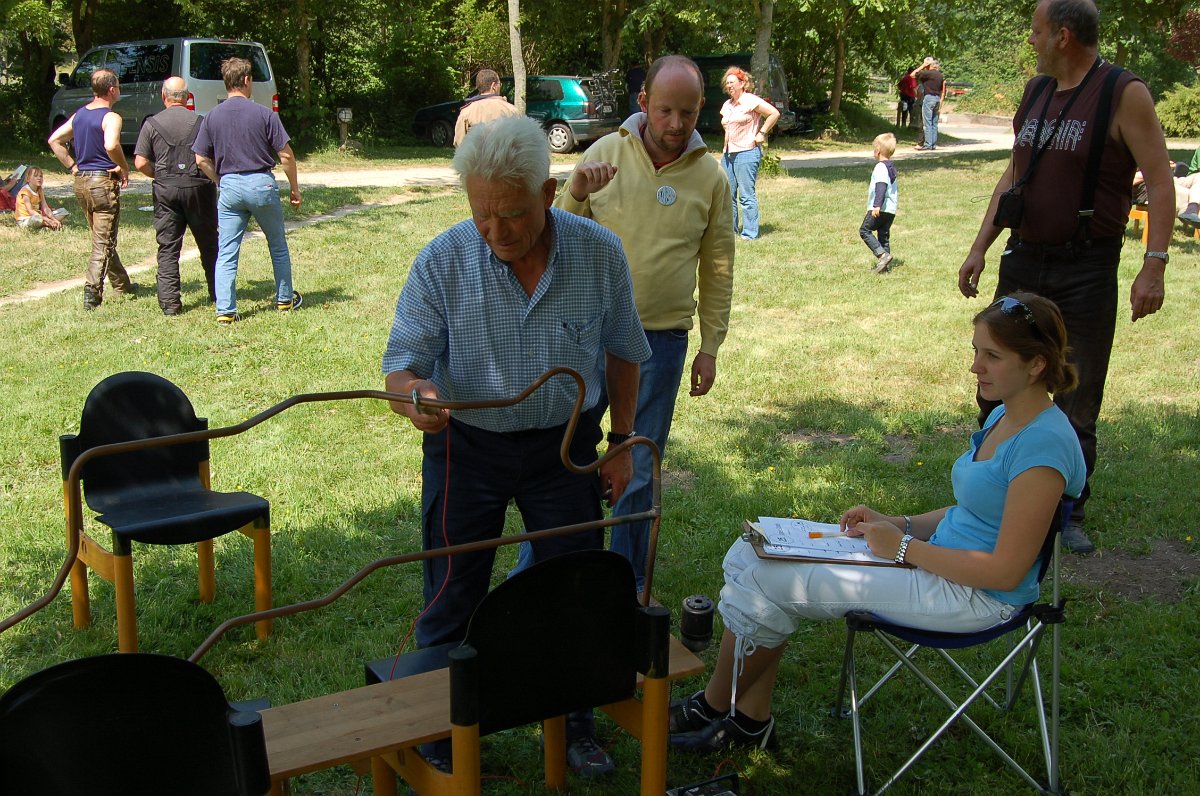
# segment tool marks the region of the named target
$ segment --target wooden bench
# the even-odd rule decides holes
[[[433,671],[267,709],[262,712],[273,796],[289,793],[288,780],[292,777],[342,764],[352,764],[359,773],[365,772],[370,758],[403,748],[450,736],[449,669]],[[672,636],[668,682],[704,672],[704,663]]]

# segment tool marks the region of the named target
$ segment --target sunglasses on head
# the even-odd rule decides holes
[[[1023,318],[1033,329],[1037,334],[1041,335],[1041,330],[1031,309],[1028,305],[1018,299],[1006,296],[994,302],[991,307],[999,307],[1002,313],[1009,317],[1018,318]]]

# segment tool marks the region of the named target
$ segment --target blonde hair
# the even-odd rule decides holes
[[[895,153],[897,146],[897,140],[894,134],[890,132],[885,132],[875,137],[873,144],[876,149],[888,159]]]

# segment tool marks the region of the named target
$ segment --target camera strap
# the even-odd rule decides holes
[[[1094,202],[1099,172],[1100,161],[1107,140],[1112,108],[1112,100],[1116,83],[1124,69],[1114,65],[1107,74],[1101,91],[1086,165],[1077,227],[1074,241],[1083,245],[1089,245],[1091,241],[1090,223],[1094,214]]]
[[[1055,135],[1061,128],[1061,122],[1103,62],[1099,56],[1066,102],[1051,127],[1043,134],[1043,128],[1048,107],[1054,96],[1055,90],[1051,87],[1042,106],[1034,136],[1034,150],[1027,168],[1022,176],[1009,190],[1017,190],[1030,180],[1041,157],[1048,148]],[[1029,102],[1031,106],[1045,89],[1052,84],[1056,87],[1057,81],[1052,77],[1045,75],[1034,89]]]

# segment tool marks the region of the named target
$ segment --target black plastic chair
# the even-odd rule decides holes
[[[207,671],[189,661],[153,654],[113,654],[68,661],[36,673],[12,686],[0,699],[0,792],[7,794],[126,796],[133,794],[168,793],[183,796],[259,796],[269,791],[270,783],[261,717],[255,712],[239,712],[231,709],[219,684]]]
[[[479,736],[540,721],[544,728],[546,785],[552,789],[565,786],[565,713],[600,706],[642,743],[642,794],[662,795],[666,786],[667,714],[669,699],[669,611],[660,607],[643,608],[637,603],[633,572],[624,558],[608,550],[571,552],[539,563],[504,581],[486,596],[472,616],[465,641],[367,663],[368,685],[449,666],[453,761],[453,775],[438,773],[414,750],[373,760],[376,794],[394,793],[394,769],[422,794],[477,793],[479,785]],[[644,674],[642,700],[636,698],[639,671]]]
[[[1040,554],[1039,584],[1051,573],[1052,600],[1028,604],[1004,624],[976,633],[950,633],[924,630],[883,622],[867,612],[850,612],[846,617],[847,641],[837,699],[832,711],[835,718],[852,718],[858,794],[866,794],[860,708],[902,669],[909,671],[951,710],[950,715],[874,793],[883,793],[902,776],[960,719],[1019,776],[1038,792],[1062,793],[1058,761],[1060,696],[1059,669],[1060,626],[1064,619],[1065,600],[1060,596],[1058,536],[1071,512],[1073,501],[1065,497],[1055,512]],[[1046,771],[1043,782],[1027,771],[966,713],[981,699],[1003,714],[1013,707],[1026,680],[1033,688],[1040,740]],[[897,659],[885,675],[859,699],[856,675],[855,638],[859,632],[873,635]],[[982,646],[1004,638],[1010,644],[997,664],[978,680],[949,651]],[[915,660],[920,650],[930,648],[960,677],[969,693],[958,703]],[[1042,675],[1037,661],[1040,645],[1047,628],[1051,629],[1049,689],[1051,698],[1048,712],[1043,698]],[[998,700],[990,692],[1003,677],[1003,693]],[[906,649],[897,644],[897,640],[909,645]]]
[[[137,651],[137,628],[131,543],[162,545],[197,544],[201,602],[213,602],[215,591],[213,539],[239,529],[254,540],[255,610],[271,608],[271,567],[269,501],[247,492],[221,493],[210,489],[208,441],[175,444],[98,457],[84,464],[81,476],[86,504],[99,514],[96,519],[112,529],[112,552],[95,542],[83,529],[81,507],[75,505],[79,494],[70,488],[68,473],[81,453],[97,446],[206,430],[208,420],[197,417],[189,399],[174,383],[152,373],[125,372],[108,377],[95,386],[84,403],[79,433],[59,438],[69,534],[80,533],[80,555],[71,572],[73,618],[76,627],[87,627],[91,621],[87,579],[88,567],[115,584],[119,651]],[[269,619],[255,624],[259,640],[270,633]],[[78,527],[72,527],[72,517],[80,518]]]

